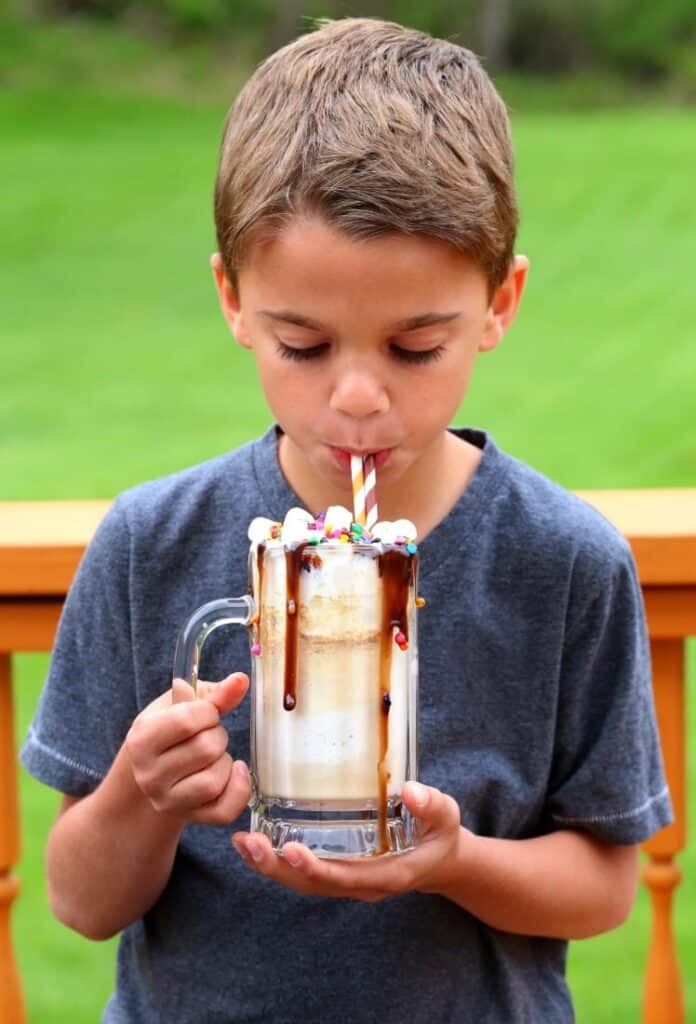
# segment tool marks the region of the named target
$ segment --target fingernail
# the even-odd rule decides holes
[[[244,782],[248,780],[249,776],[249,771],[246,763],[242,760],[235,760],[234,763],[233,768],[235,775],[239,780]]]
[[[419,807],[425,807],[429,799],[429,793],[427,788],[418,783],[411,783],[411,791],[414,803]]]
[[[301,863],[302,858],[298,852],[294,850],[284,851],[284,858],[290,866],[294,867],[298,867]]]
[[[262,858],[263,852],[259,844],[253,841],[249,841],[246,848],[248,853],[250,854],[254,862],[258,863]]]

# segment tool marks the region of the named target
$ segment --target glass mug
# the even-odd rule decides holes
[[[186,680],[195,690],[202,646],[212,630],[230,623],[248,626],[252,656],[250,769],[252,782],[251,830],[267,834],[276,853],[289,841],[302,842],[323,858],[346,858],[403,852],[416,844],[415,822],[400,797],[404,782],[417,777],[416,721],[418,660],[416,618],[417,557],[414,545],[379,543],[281,543],[277,541],[252,545],[249,561],[250,595],[213,601],[196,610],[179,635],[174,662],[174,678]]]

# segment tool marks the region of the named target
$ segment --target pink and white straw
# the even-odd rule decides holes
[[[378,521],[378,513],[376,493],[376,471],[374,457],[370,455],[364,456],[351,455],[351,473],[355,522],[363,526],[370,531]]]

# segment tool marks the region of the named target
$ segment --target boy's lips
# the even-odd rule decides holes
[[[375,464],[375,469],[378,470],[384,465],[391,455],[393,448],[387,448],[369,451],[359,451],[328,445],[329,450],[335,462],[346,472],[350,472],[352,455],[358,455],[363,458],[369,454],[374,458]]]

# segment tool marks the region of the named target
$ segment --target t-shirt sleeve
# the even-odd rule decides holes
[[[641,591],[629,546],[622,539],[615,558],[607,558],[602,568],[599,589],[595,578],[592,599],[569,609],[570,624],[563,653],[554,755],[547,806],[549,828],[567,827],[586,831],[608,843],[631,844],[643,841],[672,820],[671,803],[665,778],[655,716],[648,641]]]
[[[133,683],[133,666],[129,608],[129,577],[130,555],[129,531],[121,500],[117,499],[99,526],[80,564],[64,605],[46,680],[39,704],[20,753],[20,759],[29,772],[44,783],[69,795],[83,796],[95,789],[110,767],[137,712]]]

